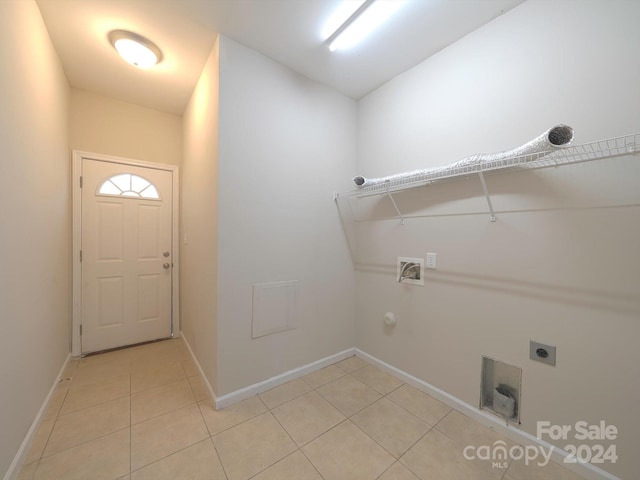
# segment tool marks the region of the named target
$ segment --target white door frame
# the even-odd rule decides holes
[[[179,166],[155,163],[81,151],[73,150],[72,155],[72,274],[72,327],[71,332],[72,356],[77,357],[81,355],[81,344],[80,329],[82,317],[82,286],[80,254],[81,246],[82,218],[82,193],[80,185],[83,159],[99,160],[131,166],[146,167],[171,171],[173,180],[172,217],[172,238],[173,260],[172,289],[172,335],[179,336],[180,331],[179,306],[179,201]]]

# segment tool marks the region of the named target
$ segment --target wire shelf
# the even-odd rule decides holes
[[[564,148],[470,165],[460,165],[454,164],[447,166],[435,168],[416,175],[399,179],[389,180],[383,183],[335,194],[335,199],[349,197],[354,197],[358,198],[379,195],[383,195],[432,184],[466,178],[473,175],[479,175],[484,185],[483,174],[501,171],[512,171],[560,166],[639,153],[640,149],[640,133],[626,135]]]

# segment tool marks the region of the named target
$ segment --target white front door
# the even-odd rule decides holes
[[[172,284],[172,225],[173,173],[167,170],[82,158],[82,227],[81,231],[82,321],[82,354],[169,337],[172,332],[171,312]]]

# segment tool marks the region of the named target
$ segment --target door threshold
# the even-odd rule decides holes
[[[112,348],[91,352],[81,354],[81,358],[84,358],[100,354],[112,352],[134,347],[150,344],[156,343],[164,341],[173,339],[175,337],[171,336],[169,337],[159,338],[159,339],[141,342]]]

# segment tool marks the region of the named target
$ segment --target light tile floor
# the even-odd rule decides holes
[[[581,478],[553,462],[544,467],[515,462],[506,468],[493,468],[491,461],[465,460],[463,450],[466,445],[489,446],[500,439],[510,448],[513,443],[429,396],[354,356],[216,412],[183,340],[175,339],[71,361],[57,389],[19,476],[19,480],[91,480],[95,479],[116,480],[245,480],[425,480],[429,479],[576,480]]]

